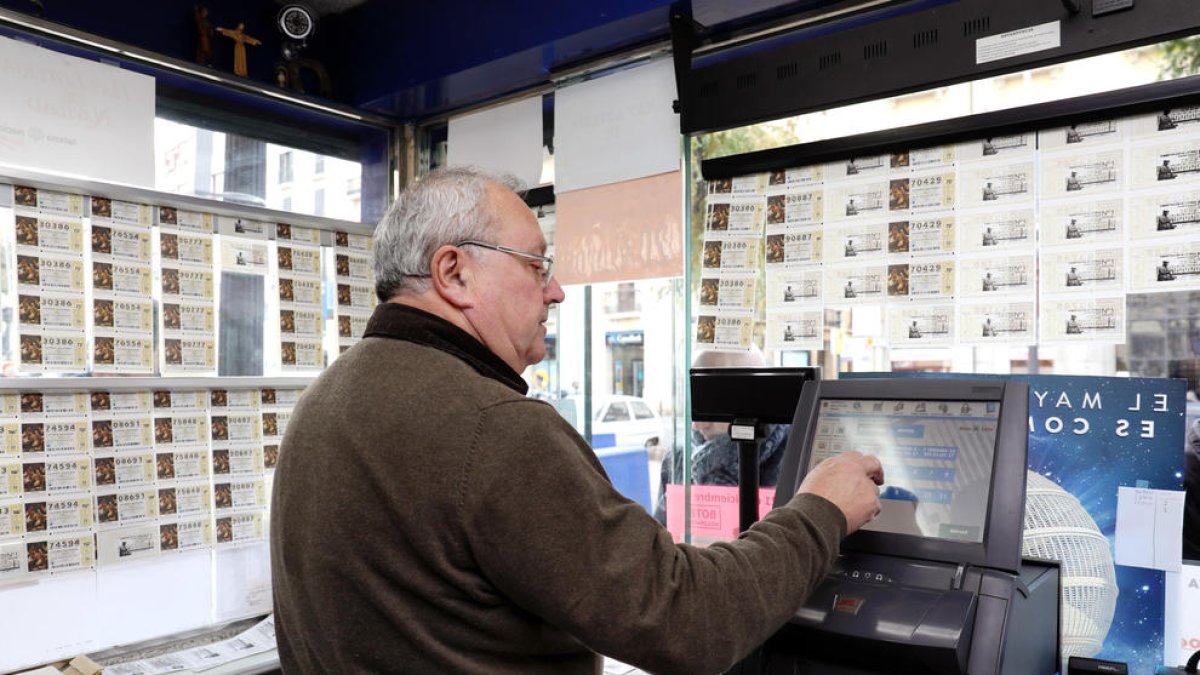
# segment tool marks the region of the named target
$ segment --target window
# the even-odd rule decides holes
[[[320,175],[324,173],[325,169],[325,158],[320,155],[316,155],[315,158],[314,168],[314,172],[316,175]]]
[[[636,289],[633,283],[623,283],[618,285],[617,292],[617,306],[616,311],[621,312],[632,312],[638,310]]]
[[[293,152],[283,152],[279,157],[279,177],[278,182],[283,183],[293,182]]]
[[[1190,75],[1195,66],[1172,55],[1176,46],[1185,45],[1181,54],[1194,54],[1196,43],[1183,40],[1098,55],[1032,70],[946,86],[698,136],[691,138],[693,170],[691,243],[694,251],[703,244],[705,188],[700,184],[698,158],[718,157],[801,143],[852,136],[856,134],[1081,96]],[[973,347],[959,346],[929,349],[880,346],[885,324],[883,313],[866,306],[848,307],[837,323],[826,322],[823,351],[784,353],[773,361],[822,366],[826,378],[847,371],[899,371],[1116,375],[1188,378],[1191,391],[1200,391],[1198,355],[1185,349],[1168,350],[1166,343],[1187,344],[1191,328],[1185,324],[1196,316],[1187,309],[1191,292],[1136,294],[1128,293],[1127,338],[1125,344],[1042,345],[1033,350],[1018,346]],[[700,297],[700,260],[692,256],[689,298]],[[1161,316],[1179,319],[1175,324]]]
[[[655,415],[646,404],[640,401],[632,401],[630,404],[633,410],[636,419],[653,419]]]
[[[363,217],[362,190],[362,165],[357,162],[192,126],[158,117],[155,124],[155,142],[157,161],[156,188],[163,191],[252,204],[280,210],[362,222]],[[307,173],[307,167],[316,164],[322,168],[320,177]],[[314,199],[296,199],[295,194],[314,194]],[[316,197],[318,179],[323,196]]]
[[[616,402],[611,404],[604,413],[602,421],[606,422],[623,421],[628,421],[631,419],[626,403]]]

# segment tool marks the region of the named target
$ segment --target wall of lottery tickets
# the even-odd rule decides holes
[[[16,172],[0,176],[0,292],[4,301],[8,374],[21,376],[0,379],[0,607],[0,672],[271,611],[267,541],[269,494],[280,441],[297,398],[316,372],[360,339],[374,303],[369,226],[30,173]],[[217,378],[221,310],[220,281],[224,271],[262,276],[265,285],[264,368],[270,377]]]
[[[708,181],[695,340],[701,346],[744,350],[751,344],[755,323],[765,322],[765,347],[784,350],[823,349],[825,308],[842,309],[866,305],[883,309],[882,343],[896,348],[999,344],[1014,345],[1126,342],[1126,293],[1200,289],[1200,106],[1187,107],[980,139]]]
[[[302,216],[127,188],[107,188],[102,197],[94,184],[57,185],[37,175],[0,176],[0,226],[0,250],[3,260],[0,289],[6,305],[19,308],[2,349],[11,362],[5,369],[26,374],[217,375],[222,317],[221,286],[225,272],[263,277],[266,302],[262,372],[269,374],[315,372],[357,341],[374,306],[371,228],[357,223]]]

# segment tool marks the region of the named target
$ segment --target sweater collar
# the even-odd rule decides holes
[[[406,341],[435,348],[450,354],[464,361],[482,375],[496,380],[524,395],[528,392],[528,384],[506,363],[470,334],[441,317],[411,306],[385,302],[377,305],[366,327],[364,337],[381,337]]]

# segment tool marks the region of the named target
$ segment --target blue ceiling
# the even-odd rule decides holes
[[[552,73],[612,53],[669,38],[670,0],[597,0],[569,2],[543,0],[406,2],[371,0],[358,2],[310,0],[313,9],[333,8],[319,19],[317,30],[303,54],[325,64],[333,83],[332,98],[339,103],[404,121],[420,120],[548,82]],[[185,60],[194,60],[197,40],[193,17],[194,0],[105,0],[0,0],[0,6],[141,48]],[[275,17],[284,2],[272,0],[206,0],[212,26],[246,25],[246,32],[263,42],[248,51],[249,78],[271,85],[275,66],[281,62],[282,39],[275,27]],[[680,5],[702,24],[731,30],[765,20],[833,5],[846,5],[848,0],[695,0]],[[213,38],[213,68],[227,72],[232,69],[233,43],[217,34]]]
[[[545,2],[537,0],[513,0],[485,5],[469,2],[424,3],[399,14],[391,5],[375,0],[342,15],[330,30],[344,30],[342,44],[355,43],[355,48],[339,54],[336,70],[350,78],[356,105],[377,112],[408,118],[424,117],[546,82],[552,70],[591,59],[601,54],[664,38],[668,35],[668,0],[606,0],[602,2]],[[359,55],[376,55],[365,61]]]
[[[669,39],[669,14],[677,6],[705,26],[730,31],[783,16],[816,10],[824,6],[857,4],[847,0],[693,0],[689,3],[667,0],[592,0],[584,2],[555,2],[544,0],[512,0],[502,3],[457,0],[406,4],[403,10],[384,0],[371,0],[326,22],[338,45],[354,45],[329,55],[335,71],[349,79],[355,107],[405,119],[421,119],[548,82],[551,74],[616,52]]]

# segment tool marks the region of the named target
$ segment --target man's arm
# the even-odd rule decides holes
[[[871,480],[871,469],[847,460],[833,461],[784,508],[776,509],[735,541],[719,543],[704,549],[679,544],[638,505],[615,492],[590,450],[566,423],[535,402],[513,402],[485,411],[462,490],[462,516],[472,552],[485,576],[510,600],[574,635],[592,649],[644,669],[668,673],[716,672],[727,668],[765,640],[787,620],[829,570],[849,524],[860,526],[878,509],[877,488],[865,500],[857,496]],[[843,513],[837,505],[843,502],[850,514]]]

